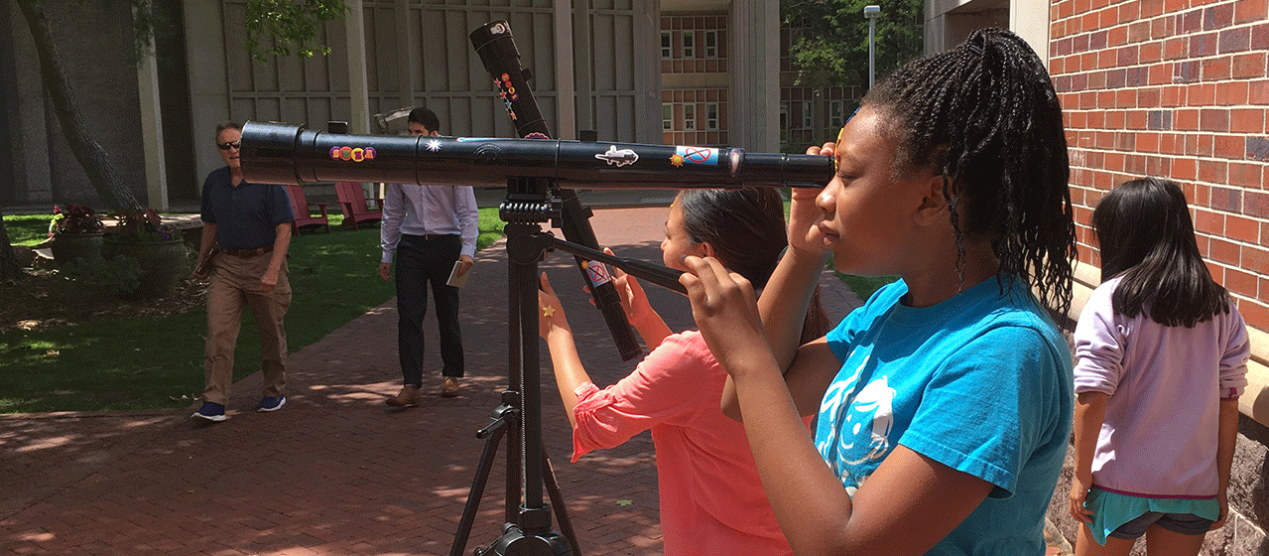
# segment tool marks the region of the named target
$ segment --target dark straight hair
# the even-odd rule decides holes
[[[743,275],[757,290],[764,287],[777,265],[788,242],[783,199],[776,190],[767,188],[749,188],[737,190],[707,189],[692,189],[681,191],[676,200],[682,211],[684,228],[693,244],[708,243],[713,247],[716,257],[730,270]],[[802,343],[819,338],[829,330],[828,316],[820,304],[818,287],[810,303],[801,338]]]
[[[440,124],[438,116],[431,110],[425,107],[418,107],[411,110],[407,118],[407,122],[410,122],[422,124],[429,132],[439,132]]]
[[[1230,300],[1227,291],[1214,281],[1199,251],[1186,200],[1180,187],[1170,180],[1144,178],[1126,182],[1105,195],[1094,210],[1093,222],[1100,247],[1102,282],[1120,276],[1124,277],[1112,297],[1112,309],[1117,313],[1132,317],[1145,313],[1154,321],[1164,325],[1192,327],[1219,314],[1228,312]]]

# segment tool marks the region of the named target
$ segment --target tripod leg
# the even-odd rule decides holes
[[[568,541],[572,556],[583,556],[571,525],[563,497],[549,459],[543,450],[543,476],[550,500],[555,510],[560,532]]]
[[[499,417],[491,426],[485,429],[488,433],[477,470],[454,541],[451,547],[450,556],[462,556],[466,546],[493,463],[500,442],[506,431],[507,421]]]

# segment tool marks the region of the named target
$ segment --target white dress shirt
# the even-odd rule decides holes
[[[460,235],[462,239],[461,255],[474,256],[477,241],[479,216],[473,188],[469,186],[439,186],[389,183],[386,188],[381,224],[382,263],[391,263],[401,235]]]

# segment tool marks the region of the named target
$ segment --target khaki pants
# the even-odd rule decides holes
[[[287,266],[284,260],[275,288],[266,294],[261,291],[261,279],[271,259],[268,253],[249,258],[243,258],[221,253],[215,259],[207,295],[208,332],[206,337],[204,365],[206,386],[202,396],[205,401],[226,405],[233,377],[234,353],[244,307],[249,306],[259,328],[262,347],[263,396],[277,396],[283,393],[285,385],[285,370],[288,352],[283,320],[291,301]]]

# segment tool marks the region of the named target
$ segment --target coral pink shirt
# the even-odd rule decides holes
[[[738,554],[787,555],[792,552],[775,519],[761,485],[742,424],[724,416],[719,407],[726,374],[709,351],[699,331],[689,331],[667,337],[631,374],[601,391],[593,383],[584,383],[576,389],[580,401],[573,411],[576,419],[573,462],[591,450],[615,447],[644,430],[651,430],[656,450],[664,555],[669,556],[705,556]]]

